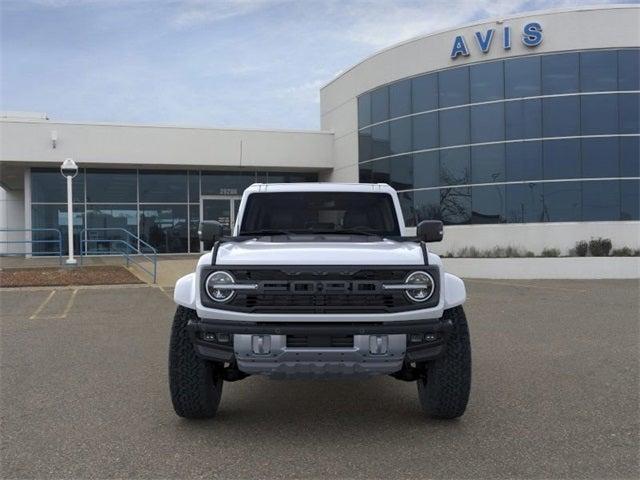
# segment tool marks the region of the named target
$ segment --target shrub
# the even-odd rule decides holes
[[[618,256],[625,257],[640,256],[640,250],[632,250],[631,248],[627,247],[623,247],[621,248],[612,250],[611,253],[612,256]]]
[[[534,252],[527,250],[525,253],[525,257],[533,257],[535,256]]]
[[[612,244],[610,239],[600,237],[595,239],[591,239],[589,243],[589,250],[592,256],[608,256],[612,248]]]
[[[574,249],[575,253],[575,255],[582,257],[586,256],[588,252],[589,248],[589,246],[588,242],[584,241],[580,241],[576,242]]]
[[[542,258],[543,257],[559,257],[561,253],[559,249],[555,248],[544,248],[541,253]]]

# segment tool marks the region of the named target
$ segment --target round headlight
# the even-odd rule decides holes
[[[429,299],[433,295],[435,288],[435,283],[432,276],[428,273],[423,271],[416,271],[407,276],[405,283],[408,285],[416,285],[415,289],[409,289],[405,290],[407,297],[414,302],[423,302]]]
[[[227,285],[232,285],[236,282],[230,273],[223,271],[218,271],[210,274],[206,281],[206,291],[209,297],[216,302],[223,303],[232,299],[235,294],[235,290],[228,288],[223,288]]]

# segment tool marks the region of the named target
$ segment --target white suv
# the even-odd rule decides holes
[[[223,226],[217,222],[201,223],[199,235],[211,251],[200,258],[195,272],[177,280],[173,297],[178,306],[172,328],[169,357],[170,390],[176,414],[189,418],[207,418],[216,415],[224,381],[236,381],[257,373],[275,378],[347,377],[387,374],[404,381],[417,381],[420,402],[427,416],[438,418],[456,418],[464,413],[469,397],[471,374],[471,353],[468,328],[462,305],[467,297],[462,280],[443,271],[441,259],[427,250],[425,243],[442,240],[442,222],[421,221],[414,237],[408,237],[396,191],[385,184],[255,184],[244,191],[232,236],[223,236]]]

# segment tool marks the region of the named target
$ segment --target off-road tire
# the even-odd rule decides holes
[[[419,399],[423,410],[428,417],[440,419],[452,419],[461,416],[465,411],[469,397],[471,381],[471,350],[468,327],[463,307],[459,306],[444,311],[444,319],[452,320],[453,328],[446,341],[446,349],[442,356],[433,361],[426,364],[424,374],[417,380]]]
[[[201,359],[197,355],[187,330],[187,324],[189,320],[198,318],[195,311],[178,305],[174,318],[171,333],[169,352],[169,379],[171,398],[176,415],[189,419],[210,418],[215,416],[221,397],[223,385],[222,371],[223,365]]]

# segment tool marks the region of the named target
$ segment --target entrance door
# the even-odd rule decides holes
[[[240,197],[218,196],[201,196],[200,221],[205,222],[217,221],[223,225],[225,235],[231,235],[235,222],[236,215],[238,211],[240,201]],[[204,249],[201,241],[201,251]]]

